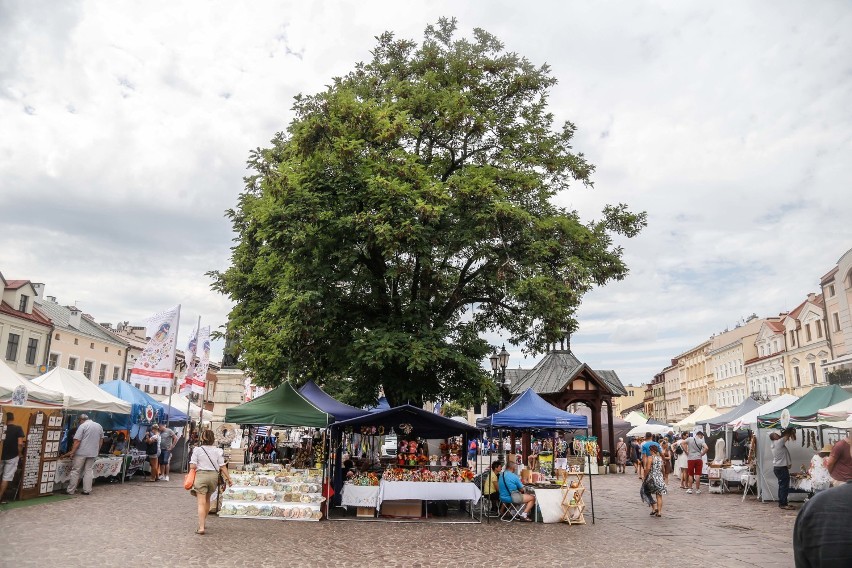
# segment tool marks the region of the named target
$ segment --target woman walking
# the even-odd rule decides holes
[[[631,457],[634,467],[635,472],[641,481],[643,477],[642,472],[642,463],[641,448],[640,444],[635,437],[631,442],[630,451]]]
[[[651,462],[649,471],[646,475],[644,482],[647,492],[656,497],[656,503],[652,505],[651,516],[661,517],[663,502],[663,495],[667,494],[667,490],[663,474],[663,459],[657,446],[651,444],[650,449],[651,455]]]
[[[676,458],[675,469],[680,473],[680,487],[683,489],[689,489],[687,472],[688,462],[688,456],[686,447],[688,434],[686,431],[681,434],[681,439],[674,443]]]
[[[211,497],[218,486],[219,472],[230,487],[233,484],[224,459],[222,450],[214,446],[215,437],[213,431],[208,429],[203,431],[201,435],[201,445],[194,449],[190,461],[190,469],[196,470],[196,476],[191,492],[197,498],[198,516],[198,528],[195,533],[201,535],[205,534],[205,524],[211,505]]]
[[[622,438],[620,437],[616,446],[616,459],[617,469],[618,473],[625,473],[626,469],[627,455],[627,446]]]
[[[662,453],[661,454],[663,469],[664,484],[668,485],[669,481],[669,476],[672,471],[672,453],[671,448],[667,440],[663,439],[661,442]]]

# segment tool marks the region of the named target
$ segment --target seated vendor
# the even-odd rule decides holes
[[[504,503],[525,504],[524,509],[519,518],[523,521],[531,522],[529,514],[535,504],[535,496],[525,493],[524,487],[516,473],[517,463],[510,459],[506,465],[506,469],[500,477],[498,485],[500,497],[500,501]]]
[[[111,449],[111,453],[118,453],[122,454],[126,453],[127,446],[126,437],[124,432],[120,432],[115,440],[112,445]]]
[[[482,491],[483,495],[484,495],[495,500],[499,498],[499,487],[498,485],[503,466],[503,462],[499,460],[492,463],[490,472],[483,484]]]

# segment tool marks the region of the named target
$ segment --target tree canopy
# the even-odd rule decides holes
[[[372,402],[381,386],[392,404],[452,399],[467,405],[495,392],[490,376],[480,366],[492,348],[481,336],[490,329],[507,332],[511,342],[537,353],[577,328],[575,313],[586,291],[624,277],[628,271],[613,235],[635,236],[646,223],[645,213],[631,213],[624,204],[604,207],[601,219],[583,222],[577,212],[556,206],[553,198],[574,183],[590,186],[593,166],[570,146],[576,127],[568,122],[556,128],[548,106],[548,93],[556,82],[547,65],[537,66],[505,48],[495,36],[476,28],[471,39],[457,37],[456,20],[442,19],[426,29],[421,44],[386,33],[379,36],[370,61],[359,63],[320,93],[295,98],[293,123],[273,138],[270,147],[253,150],[248,163],[251,171],[236,208],[227,212],[237,235],[229,269],[212,273],[213,287],[236,302],[228,319],[243,365],[259,384],[274,385],[291,376],[298,382],[312,378],[353,402]]]

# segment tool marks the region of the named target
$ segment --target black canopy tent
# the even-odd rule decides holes
[[[328,454],[331,460],[338,460],[344,433],[359,433],[362,427],[379,429],[387,434],[392,432],[403,433],[410,427],[410,433],[420,438],[447,438],[453,436],[461,436],[463,440],[460,458],[463,466],[467,466],[467,446],[471,437],[478,437],[481,430],[464,422],[452,419],[407,404],[385,410],[373,411],[366,415],[333,423],[330,428],[331,432],[332,451]],[[331,463],[332,472],[337,470],[336,463]],[[326,517],[330,518],[327,510]]]

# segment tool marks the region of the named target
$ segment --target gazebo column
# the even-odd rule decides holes
[[[531,453],[531,436],[528,430],[522,433],[522,442],[521,440],[522,448],[522,457],[524,465],[528,465],[528,460]]]
[[[601,405],[601,401],[598,400],[591,404],[592,424],[592,434],[596,437],[600,444],[603,440],[602,435],[602,425],[601,416],[602,410]]]
[[[612,400],[611,398],[607,400],[608,413],[607,411],[608,421],[608,434],[609,444],[610,458],[612,464],[615,460],[615,452],[614,429]]]

